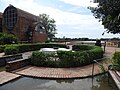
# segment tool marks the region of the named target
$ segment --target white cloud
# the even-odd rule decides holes
[[[79,6],[85,7],[92,6],[94,7],[98,4],[96,3],[92,3],[93,0],[59,0],[69,4]]]
[[[34,14],[37,15],[41,14],[42,13],[46,13],[56,20],[58,25],[61,24],[67,24],[71,25],[82,24],[89,25],[91,23],[91,19],[90,21],[91,18],[93,22],[93,20],[95,21],[94,17],[90,15],[83,15],[72,13],[59,10],[51,7],[47,7],[40,5],[36,2],[33,1],[35,0],[3,0],[1,1],[6,2],[7,5],[11,4],[14,5],[14,6],[29,12]],[[87,0],[83,0],[84,2]],[[73,0],[69,0],[71,1]],[[78,1],[80,0],[76,0]]]
[[[33,0],[1,0],[1,1],[6,3],[6,6],[10,4],[14,5],[14,6],[26,11],[32,13],[36,15],[38,15],[42,13],[46,13],[46,14],[50,15],[50,17],[55,19],[56,23],[56,24],[58,27],[58,34],[57,36],[65,35],[64,36],[73,38],[74,37],[96,37],[94,38],[99,37],[101,37],[101,35],[104,30],[103,26],[101,26],[99,22],[91,15],[84,15],[68,12],[62,11],[58,9],[50,7],[44,6],[39,3],[38,3]],[[63,1],[66,3],[73,4],[79,6],[85,6],[85,7],[89,5],[90,4],[89,1],[91,0],[60,0]]]

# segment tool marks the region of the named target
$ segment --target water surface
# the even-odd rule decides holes
[[[108,77],[105,75],[99,75],[101,76],[97,76],[92,79],[93,78],[77,79],[60,79],[56,80],[40,79],[35,78],[23,77],[21,78],[6,84],[1,86],[0,89],[1,90],[117,90],[116,86],[113,82],[112,80],[111,82],[111,78],[109,78],[110,82],[109,84],[108,81]]]

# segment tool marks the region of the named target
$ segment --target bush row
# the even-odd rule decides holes
[[[95,48],[91,45],[75,45],[71,47],[73,48],[72,49],[76,51],[82,51],[89,50],[93,48]]]
[[[25,52],[30,51],[40,50],[40,48],[46,48],[44,47],[51,48],[56,47],[67,48],[67,46],[62,44],[12,44],[10,45],[0,45],[0,52],[3,52],[4,51],[6,55],[12,54],[21,53]]]
[[[86,46],[87,49],[88,47],[92,49],[87,50],[85,49],[85,51],[78,51],[78,48],[77,51],[74,52],[70,51],[59,51],[58,50],[57,55],[42,53],[44,52],[33,52],[33,53],[31,57],[31,64],[37,66],[42,66],[57,67],[76,67],[86,65],[94,62],[92,61],[98,59],[99,59],[103,57],[103,51],[100,47],[94,46],[93,46],[83,45],[84,49],[86,47],[84,46]],[[73,47],[77,47],[79,46],[75,46]],[[81,48],[81,45],[80,46]]]

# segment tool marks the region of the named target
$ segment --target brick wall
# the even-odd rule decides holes
[[[45,42],[47,39],[47,35],[46,34],[42,34],[38,32],[33,32],[33,43],[41,42]]]
[[[29,59],[21,59],[19,60],[7,62],[6,67],[6,71],[10,72],[11,71],[22,68],[29,65],[30,61],[29,63]]]

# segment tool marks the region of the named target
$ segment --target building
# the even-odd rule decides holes
[[[20,42],[30,42],[34,43],[45,42],[47,39],[47,35],[45,30],[40,22],[40,18],[37,16],[22,10],[15,7],[11,5],[10,5],[4,10],[3,14],[2,25],[3,32],[10,33],[16,36]]]
[[[120,41],[118,40],[110,40],[106,42],[106,46],[109,47],[120,47]]]
[[[0,11],[0,32],[2,32],[2,13]]]

